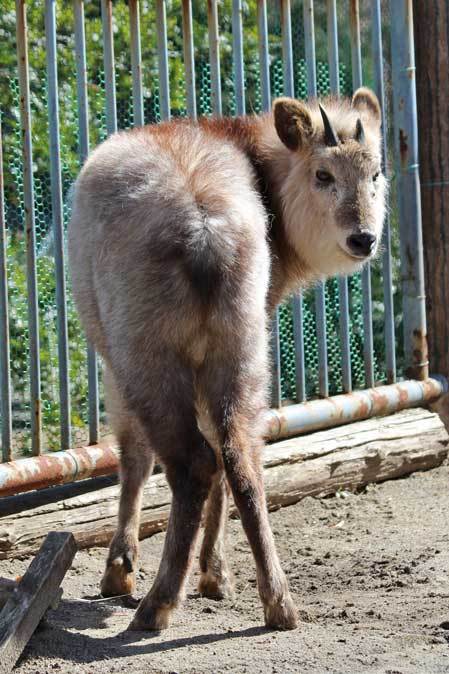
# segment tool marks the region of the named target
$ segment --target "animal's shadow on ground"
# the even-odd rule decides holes
[[[41,625],[41,629],[53,629],[58,626],[58,627],[83,631],[91,629],[109,628],[107,620],[116,613],[121,611],[125,612],[127,607],[124,604],[122,599],[108,598],[107,601],[97,601],[96,596],[91,599],[63,599],[55,611],[50,611]],[[129,613],[131,621],[132,616],[132,612],[130,609]]]
[[[255,637],[271,631],[265,627],[259,626],[242,629],[230,632],[212,633],[155,641],[162,633],[158,632],[122,631],[113,636],[95,637],[83,634],[83,630],[92,629],[111,628],[107,623],[108,617],[112,616],[119,610],[126,610],[116,600],[103,604],[97,604],[94,611],[91,603],[77,600],[66,600],[61,602],[59,608],[44,621],[32,638],[20,659],[19,664],[34,656],[66,660],[73,663],[88,664],[101,660],[154,654],[194,646],[206,645],[236,638]],[[129,621],[134,613],[129,610]]]

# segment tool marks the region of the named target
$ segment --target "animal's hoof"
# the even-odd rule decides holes
[[[171,609],[164,607],[149,607],[147,608],[141,603],[138,608],[134,617],[127,630],[138,631],[159,631],[168,628],[170,620]]]
[[[101,583],[101,594],[104,596],[114,596],[124,594],[132,594],[135,589],[135,575],[130,564],[128,559],[120,558],[114,560],[107,565]]]
[[[282,630],[290,630],[295,629],[298,625],[298,616],[297,611],[290,596],[288,595],[276,603],[264,606],[265,620],[266,626],[273,629]]]
[[[232,582],[228,577],[224,577],[218,578],[207,573],[201,575],[198,586],[198,592],[204,597],[216,600],[220,600],[229,598],[232,599],[234,595],[234,590]]]

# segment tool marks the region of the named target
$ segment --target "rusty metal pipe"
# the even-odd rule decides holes
[[[421,381],[406,381],[393,385],[383,386],[290,406],[268,410],[266,420],[266,438],[271,441],[345,424],[350,422],[393,413],[408,408],[420,406],[434,401],[449,390],[447,380],[442,377],[436,377]],[[102,444],[43,455],[0,464],[0,497],[59,484],[111,474],[117,471],[119,454],[113,439],[108,443],[105,439]]]
[[[112,440],[110,444],[104,443],[98,445],[88,446],[18,460],[0,464],[0,496],[9,496],[18,493],[90,478],[111,474],[117,471],[119,455],[117,447]]]
[[[267,436],[270,440],[274,440],[307,433],[377,416],[388,415],[402,410],[427,404],[436,400],[448,390],[448,384],[446,378],[438,376],[421,381],[410,380],[391,385],[381,386],[303,403],[298,405],[286,406],[277,410],[271,409],[267,415],[268,430]]]

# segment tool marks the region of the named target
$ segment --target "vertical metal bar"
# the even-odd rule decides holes
[[[373,387],[375,383],[374,378],[373,353],[374,348],[373,343],[372,308],[371,277],[371,272],[370,265],[367,263],[362,272],[363,317],[364,333],[364,351],[365,383],[367,387]],[[353,89],[355,90],[362,85],[362,67],[360,33],[360,21],[359,0],[350,0],[350,29],[351,39],[352,73]]]
[[[11,461],[12,444],[11,388],[9,327],[8,304],[7,261],[7,236],[4,203],[4,183],[2,141],[1,114],[0,117],[0,384],[2,425],[1,429],[2,449],[2,462]]]
[[[298,293],[292,299],[293,321],[295,348],[295,358],[296,380],[297,398],[299,402],[304,401],[306,397],[305,380],[304,343],[303,326],[303,301],[302,294]],[[291,13],[290,0],[281,0],[280,8],[281,12],[282,38],[283,67],[284,79],[284,92],[286,96],[294,97],[293,57],[292,44],[291,21]]]
[[[339,76],[339,63],[338,40],[338,28],[337,15],[336,0],[327,0],[327,31],[328,41],[329,63],[330,87],[330,92],[338,96],[340,87]]]
[[[245,114],[245,98],[244,75],[243,46],[242,21],[242,0],[233,0],[232,9],[232,27],[233,49],[234,73],[235,92],[236,102],[236,111],[239,116]]]
[[[114,52],[113,35],[113,29],[112,0],[101,0],[101,10],[102,18],[104,59],[106,106],[106,124],[108,134],[116,133],[117,129],[116,89],[115,80]]]
[[[24,202],[25,218],[27,264],[28,317],[29,329],[30,367],[31,413],[32,451],[35,456],[41,453],[41,396],[39,331],[38,296],[36,264],[36,245],[32,150],[29,75],[27,36],[26,0],[16,0],[16,24],[18,67],[20,94],[20,109],[23,163]]]
[[[87,87],[87,73],[86,52],[84,18],[84,0],[74,0],[75,34],[75,46],[77,85],[78,123],[80,164],[82,165],[87,157],[89,152],[89,125],[88,110]]]
[[[317,285],[315,291],[315,307],[318,345],[319,385],[319,395],[326,398],[329,394],[328,361],[327,344],[326,308],[325,297],[325,287],[324,282],[320,281]],[[316,72],[315,38],[314,25],[314,9],[313,0],[304,0],[303,8],[304,18],[305,51],[306,55],[308,82],[308,93],[309,97],[316,97],[317,93]]]
[[[296,294],[292,300],[293,327],[295,350],[295,375],[296,393],[297,401],[301,403],[306,400],[305,356],[304,344],[303,325],[303,303],[302,294]]]
[[[304,0],[303,9],[305,43],[306,67],[307,65],[308,88],[308,97],[317,97],[316,70],[315,37],[314,28],[314,4],[313,0]]]
[[[284,92],[286,96],[294,97],[294,84],[293,61],[292,41],[291,22],[291,5],[290,0],[281,0],[280,4],[281,14],[282,38],[283,71],[284,77]]]
[[[383,249],[382,265],[383,276],[384,316],[386,359],[386,369],[387,383],[391,384],[396,382],[396,365],[393,290],[392,260],[391,251],[391,231],[389,214],[387,210],[384,226],[382,243]],[[382,161],[384,174],[387,170],[387,126],[385,108],[383,59],[381,11],[381,0],[372,0],[372,26],[374,73],[375,90],[381,105],[382,121]]]
[[[257,0],[257,14],[258,36],[259,63],[261,87],[262,109],[265,112],[269,111],[271,107],[270,76],[269,67],[268,33],[267,16],[267,7],[266,0]]]
[[[421,219],[421,204],[418,157],[418,137],[412,0],[395,0],[390,2],[391,22],[392,76],[393,91],[395,164],[398,190],[402,287],[403,293],[403,314],[406,375],[418,379],[425,379],[428,375],[428,357],[427,350],[423,247]]]
[[[350,348],[349,294],[348,289],[348,281],[346,277],[340,277],[338,280],[340,312],[339,318],[340,336],[342,360],[342,379],[343,391],[347,393],[352,391],[351,355]],[[328,0],[327,5],[327,20],[328,42],[330,85],[331,93],[338,96],[340,92],[339,77],[338,25],[337,21],[336,0]]]
[[[144,111],[143,100],[142,77],[141,43],[140,32],[140,15],[139,0],[129,0],[130,39],[131,43],[131,58],[132,80],[133,102],[133,126],[144,126]]]
[[[168,55],[167,33],[166,10],[166,0],[156,0],[156,13],[158,57],[159,84],[160,106],[160,111],[162,120],[170,120],[170,89],[169,78]]]
[[[340,314],[339,319],[340,337],[342,360],[342,386],[345,393],[352,392],[352,376],[351,363],[350,340],[349,302],[348,282],[347,277],[340,277],[338,281],[339,293],[339,304]]]
[[[88,355],[88,396],[89,418],[89,444],[96,444],[99,439],[99,395],[98,372],[98,358],[94,348],[88,343],[87,357]]]
[[[182,0],[183,49],[185,72],[187,100],[187,110],[190,117],[196,120],[197,114],[196,103],[195,80],[194,48],[193,35],[192,8],[191,0]]]
[[[78,123],[79,141],[79,153],[80,165],[83,164],[89,153],[89,129],[87,83],[87,72],[84,15],[84,0],[74,0],[75,22],[75,45],[77,80]],[[98,378],[98,360],[97,355],[93,347],[88,344],[87,354],[88,376],[89,435],[89,444],[97,444],[99,437],[99,401]]]
[[[222,112],[221,79],[219,41],[218,20],[218,4],[217,0],[207,0],[208,18],[209,52],[211,74],[212,96],[212,107],[214,115],[220,116]]]
[[[350,0],[350,27],[351,49],[352,79],[354,90],[362,86],[362,81],[363,77],[362,72],[361,47],[360,22],[360,13],[359,0]]]
[[[266,0],[257,0],[258,45],[262,103],[262,110],[267,113],[271,108],[271,95],[269,63],[268,35],[267,14],[267,5]],[[272,388],[271,405],[274,407],[280,407],[282,403],[280,357],[279,324],[279,312],[277,308],[272,322],[271,331],[272,371]]]
[[[279,408],[282,406],[281,368],[280,338],[279,317],[279,310],[277,307],[271,326],[270,344],[271,348],[272,368],[271,404],[272,407]]]
[[[59,131],[59,116],[57,64],[56,29],[56,0],[46,0],[45,7],[45,21],[48,91],[48,105],[50,148],[50,167],[52,214],[54,242],[58,340],[59,384],[60,411],[61,449],[69,449],[71,442],[68,336],[64,244],[64,231]]]

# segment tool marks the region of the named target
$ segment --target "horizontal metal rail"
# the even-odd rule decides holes
[[[369,389],[277,409],[269,410],[266,415],[265,426],[266,439],[273,441],[376,416],[391,414],[398,411],[431,403],[448,391],[448,384],[445,378],[441,377],[419,381],[405,381],[398,384]],[[0,497],[63,483],[110,474],[117,471],[119,454],[117,446],[112,440],[110,445],[105,441],[100,445],[58,452],[48,455],[0,464]]]
[[[278,410],[270,410],[268,414],[268,431],[267,436],[270,440],[274,440],[304,434],[361,420],[376,416],[381,416],[394,413],[409,408],[422,406],[435,401],[442,395],[448,391],[448,383],[444,377],[434,377],[422,381],[408,380],[392,385],[387,385],[311,401],[298,405],[285,406]]]

